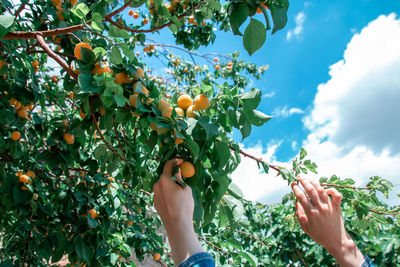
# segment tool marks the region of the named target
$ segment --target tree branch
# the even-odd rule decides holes
[[[132,2],[133,1],[130,1],[126,2],[123,6],[107,15],[104,17],[104,21],[105,20],[111,19],[114,16],[126,9]]]
[[[14,14],[15,17],[18,17],[19,15],[25,7],[25,6],[27,3],[28,2],[23,2],[19,7]]]
[[[42,35],[40,34],[36,34],[36,36],[35,36],[39,44],[48,55],[52,58],[62,67],[63,67],[66,72],[77,82],[78,82],[78,78],[76,74],[70,69],[66,62],[65,62],[50,49],[46,43]]]
[[[43,31],[36,31],[30,32],[22,31],[10,32],[5,35],[1,40],[25,39],[36,39],[37,34],[38,35],[42,35],[44,37],[65,34],[76,31],[81,30],[84,28],[84,24],[78,24],[80,25],[76,25],[64,28],[60,28],[51,30]]]
[[[116,155],[122,160],[126,162],[127,160],[114,150],[108,143],[104,138],[103,134],[102,133],[99,128],[97,121],[94,115],[93,102],[93,96],[90,96],[90,101],[91,115],[93,122],[94,123],[96,128],[100,135],[100,137],[108,148]]]

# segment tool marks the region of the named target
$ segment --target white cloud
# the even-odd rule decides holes
[[[295,18],[295,27],[287,32],[287,37],[286,35],[287,40],[291,40],[293,38],[300,39],[302,33],[304,28],[304,23],[306,19],[306,15],[305,15],[304,11],[302,11],[298,13]]]
[[[344,58],[330,67],[330,81],[319,85],[311,113],[304,121],[305,125],[311,132],[303,144],[312,159],[316,161],[319,168],[319,175],[329,176],[335,174],[344,178],[350,177],[356,180],[360,184],[365,184],[369,177],[377,175],[390,180],[395,184],[400,182],[400,122],[399,118],[400,110],[400,21],[395,14],[380,16],[365,27],[360,33],[355,35],[349,43],[344,54]]]
[[[251,200],[253,201],[262,199],[266,194],[270,196],[269,200],[278,201],[282,198],[281,192],[287,190],[288,190],[287,182],[281,179],[281,177],[276,177],[276,173],[274,170],[270,170],[268,174],[258,169],[256,161],[250,158],[242,157],[242,160],[239,166],[231,176],[232,180],[236,184],[242,189],[245,199]],[[276,159],[274,155],[281,142],[272,141],[267,147],[266,152],[260,143],[255,146],[246,148],[240,147],[248,153],[267,162],[275,163]],[[275,198],[270,197],[275,194]]]
[[[348,45],[344,54],[344,58],[330,67],[330,80],[324,84],[320,84],[314,102],[314,108],[311,113],[305,120],[305,125],[320,139],[325,138],[345,148],[345,152],[349,152],[357,146],[364,146],[376,153],[381,153],[386,149],[394,154],[400,153],[400,122],[399,118],[400,110],[400,21],[392,14],[388,16],[381,16],[364,28],[361,33],[354,36]]]
[[[271,97],[275,96],[276,92],[275,91],[271,91],[273,92],[265,93],[261,96],[263,97],[261,98],[273,98]]]
[[[304,120],[304,124],[311,132],[303,142],[303,146],[308,151],[309,157],[318,164],[318,177],[324,176],[329,177],[334,174],[342,178],[351,178],[357,181],[358,185],[366,184],[369,177],[377,175],[390,180],[396,185],[395,193],[399,194],[400,188],[400,121],[399,117],[400,111],[400,21],[395,14],[381,16],[369,24],[351,39],[345,51],[343,59],[331,66],[330,71],[330,79],[325,83],[319,85],[310,114]],[[289,189],[286,183],[279,177],[275,178],[271,175],[259,174],[256,170],[256,164],[248,159],[244,159],[238,170],[238,174],[234,173],[235,180],[242,188],[247,198],[272,202],[279,201]],[[276,144],[267,147],[267,152],[263,154],[261,146],[245,149],[271,162],[276,161],[275,152],[277,148]],[[290,109],[286,106],[276,110],[279,115],[286,116],[296,113],[296,109]],[[395,203],[398,199],[393,192],[390,203]],[[284,165],[278,161],[277,165]]]
[[[290,108],[290,110],[286,104],[284,107],[279,107],[274,109],[273,113],[272,113],[274,116],[286,118],[292,115],[297,114],[303,114],[304,112],[304,111],[298,108]]]

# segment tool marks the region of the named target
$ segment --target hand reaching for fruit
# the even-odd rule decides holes
[[[181,159],[173,159],[166,162],[162,173],[158,182],[154,184],[153,188],[154,194],[154,205],[167,231],[169,242],[171,246],[173,258],[176,264],[178,264],[190,256],[203,250],[195,235],[193,225],[193,220],[194,202],[191,189],[189,186],[181,187],[170,178],[173,176],[173,170],[175,166],[180,166],[184,161]],[[179,182],[183,182],[181,174],[181,167],[175,177]]]
[[[364,261],[363,255],[345,229],[340,207],[342,198],[341,194],[336,189],[330,188],[325,190],[319,183],[303,178],[298,177],[300,182],[305,191],[304,193],[296,183],[292,183],[291,187],[298,201],[296,204],[296,215],[303,231],[315,241],[324,247],[338,262],[341,266],[346,267],[360,266]],[[331,199],[328,195],[332,195]]]

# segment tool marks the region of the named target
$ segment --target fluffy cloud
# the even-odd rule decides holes
[[[231,176],[233,182],[241,188],[246,199],[254,201],[258,200],[259,201],[265,199],[265,196],[269,196],[267,200],[275,202],[280,201],[283,195],[283,192],[288,190],[288,186],[286,182],[279,177],[276,177],[276,173],[274,170],[270,170],[268,174],[258,169],[257,164],[254,160],[246,157],[242,157],[242,160],[238,168]],[[282,141],[276,142],[275,141],[268,144],[266,151],[260,143],[253,147],[246,148],[242,147],[246,152],[258,158],[262,158],[266,162],[276,163],[276,159],[274,155],[277,149],[280,145]]]
[[[280,117],[286,118],[295,114],[303,114],[304,112],[304,111],[298,108],[290,108],[290,110],[286,104],[284,107],[280,107],[275,109],[272,114],[275,116]]]
[[[310,114],[304,118],[304,125],[311,132],[302,143],[308,152],[310,158],[318,164],[319,177],[335,174],[343,178],[354,178],[359,185],[365,184],[369,177],[378,175],[392,181],[395,185],[395,192],[399,194],[400,172],[400,121],[399,117],[400,111],[400,20],[394,13],[387,16],[381,16],[367,25],[360,33],[354,35],[344,53],[343,59],[330,67],[330,79],[325,83],[319,85]],[[266,175],[253,170],[252,165],[257,166],[248,159],[244,159],[237,172],[233,175],[234,179],[242,188],[247,198],[270,202],[279,201],[288,189],[287,184],[280,178],[273,178],[274,174]],[[246,149],[258,156],[262,156],[266,161],[276,162],[274,155],[278,144],[267,145],[267,150],[263,155],[261,146]],[[285,107],[275,112],[284,117],[297,112]],[[393,193],[390,202],[398,201]],[[293,148],[298,144],[292,143]]]
[[[323,84],[319,85],[311,114],[304,119],[305,126],[312,131],[302,145],[308,150],[310,157],[317,161],[320,175],[329,176],[334,173],[342,177],[350,177],[354,178],[361,184],[365,183],[370,176],[379,175],[398,184],[400,179],[400,121],[398,116],[400,112],[400,21],[394,13],[387,16],[381,16],[367,25],[360,33],[355,35],[349,43],[342,59],[330,67],[330,80]]]
[[[304,12],[302,11],[297,14],[295,18],[295,28],[292,29],[288,31],[286,36],[287,40],[292,40],[294,37],[298,39],[300,38],[304,28],[304,23],[306,19],[306,16]]]
[[[372,22],[359,33],[354,36],[348,45],[343,59],[330,67],[330,73],[331,79],[326,83],[319,85],[317,94],[314,101],[314,108],[310,116],[305,120],[305,124],[319,139],[325,138],[345,148],[345,152],[349,152],[357,146],[364,146],[376,153],[382,153],[386,149],[393,154],[400,154],[400,122],[399,118],[400,110],[399,100],[400,96],[400,21],[392,14],[388,16],[381,16]]]

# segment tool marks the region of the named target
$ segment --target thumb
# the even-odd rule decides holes
[[[170,160],[169,160],[165,163],[163,171],[163,175],[168,177],[172,177],[172,173],[175,166],[178,166],[182,164],[183,163],[183,159],[172,159]],[[180,177],[180,173],[179,171],[179,175]]]
[[[342,199],[342,195],[335,189],[333,188],[329,188],[325,190],[327,194],[332,196],[332,202],[335,207],[340,208],[341,203]]]

